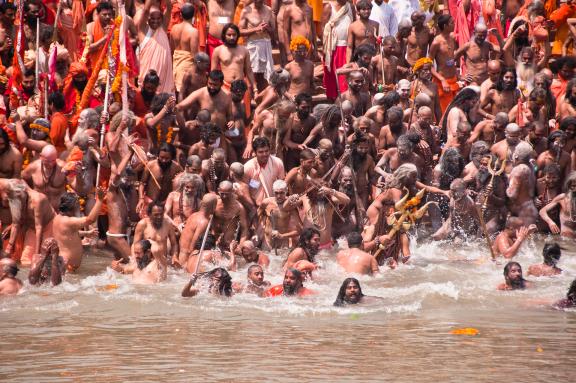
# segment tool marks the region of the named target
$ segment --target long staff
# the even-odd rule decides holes
[[[207,238],[207,236],[210,230],[214,215],[213,213],[210,218],[209,222],[204,234],[200,250],[198,255],[198,259],[194,270],[195,275],[198,271],[202,257],[203,252]]]
[[[110,86],[109,71],[107,71],[106,78],[106,87],[104,105],[104,109],[103,111],[104,115],[107,115],[108,111],[109,96]],[[101,126],[100,135],[100,140],[99,147],[101,151],[104,144],[104,140],[106,124],[104,122]],[[99,161],[97,165],[96,186],[99,185],[101,165]]]

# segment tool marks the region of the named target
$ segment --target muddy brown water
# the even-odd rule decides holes
[[[179,293],[189,277],[171,270],[167,282],[154,286],[132,285],[129,277],[119,275],[106,268],[110,257],[100,252],[86,255],[79,274],[66,276],[65,282],[57,288],[28,286],[19,296],[0,299],[0,382],[278,382],[347,381],[378,382],[489,382],[513,380],[519,382],[575,382],[574,364],[576,360],[576,311],[557,311],[550,309],[550,303],[563,297],[576,272],[575,243],[562,240],[565,249],[559,265],[565,273],[555,278],[528,278],[537,284],[531,291],[497,292],[494,287],[503,280],[502,267],[487,260],[485,244],[412,244],[412,262],[395,270],[385,270],[375,278],[360,277],[364,294],[383,297],[380,304],[339,309],[331,306],[344,276],[333,260],[333,254],[322,253],[319,257],[323,267],[316,280],[307,284],[317,295],[306,299],[264,298],[241,294],[228,299],[218,299],[205,295],[185,300]],[[530,264],[541,262],[542,238],[527,241],[517,259],[526,271]],[[281,283],[281,258],[272,256],[272,264],[266,278],[273,283]],[[478,330],[478,335],[452,335],[452,329],[471,328]],[[245,280],[245,271],[233,273],[233,280]],[[27,270],[22,270],[20,278],[27,277]]]

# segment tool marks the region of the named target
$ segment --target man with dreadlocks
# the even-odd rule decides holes
[[[230,297],[233,295],[232,284],[232,280],[230,275],[224,268],[218,267],[206,273],[198,274],[194,274],[189,282],[185,286],[181,294],[184,297],[195,297],[201,290],[206,289],[210,295],[219,296]],[[200,286],[194,287],[197,281],[201,281]]]
[[[478,164],[478,168],[474,178],[472,188],[477,191],[476,198],[476,203],[480,208],[486,224],[487,233],[491,235],[497,232],[503,225],[507,213],[506,202],[506,193],[507,179],[505,174],[494,175],[493,179],[489,171],[488,166],[491,162],[492,168],[497,168],[498,164],[497,157],[488,152],[481,155]]]
[[[511,261],[506,264],[504,268],[503,274],[505,278],[505,282],[498,285],[497,288],[499,290],[523,290],[526,288],[533,287],[534,283],[526,280],[523,278],[521,265],[517,262]]]
[[[320,243],[321,249],[331,249],[333,242],[332,231],[333,217],[333,213],[340,214],[340,210],[350,202],[350,198],[345,194],[323,185],[319,182],[314,188],[309,188],[306,194],[301,195],[298,204],[302,212],[300,216],[304,216],[304,227],[311,227],[320,231]]]
[[[472,87],[467,87],[459,92],[448,106],[443,117],[441,126],[443,134],[443,139],[449,143],[456,141],[456,134],[458,126],[463,123],[467,123],[471,125],[469,113],[478,101],[479,97],[478,92]]]
[[[320,138],[332,141],[334,157],[339,158],[344,153],[346,142],[346,135],[344,130],[341,126],[342,120],[341,108],[333,103],[325,108],[321,116],[320,121],[312,130],[302,145],[313,147],[313,143]]]
[[[521,142],[516,146],[512,158],[514,167],[510,173],[508,187],[505,192],[508,198],[508,208],[512,215],[520,218],[523,222],[525,226],[535,224],[538,216],[538,211],[535,206],[534,200],[536,187],[536,178],[531,161],[533,152],[531,146],[525,142]]]
[[[409,197],[413,197],[417,191],[416,184],[418,173],[417,167],[414,164],[408,163],[400,166],[386,182],[383,191],[375,199],[369,207],[367,211],[367,216],[369,221],[369,225],[365,226],[363,234],[364,248],[367,252],[380,249],[382,244],[384,248],[377,258],[379,265],[384,264],[388,259],[392,259],[396,263],[400,258],[401,253],[405,262],[410,256],[409,239],[405,232],[397,231],[392,238],[386,234],[390,229],[386,220],[388,216],[394,212],[394,204],[399,201],[406,192],[405,189],[410,193]]]
[[[172,219],[174,224],[179,231],[181,231],[186,221],[194,212],[198,211],[201,198],[203,194],[204,184],[200,176],[193,174],[184,174],[179,180],[178,189],[169,194],[165,204],[165,210],[167,215]]]
[[[540,210],[540,216],[546,223],[549,227],[551,232],[555,235],[559,233],[563,236],[570,238],[576,238],[576,172],[572,171],[565,181],[565,192],[557,196],[548,204]],[[558,206],[560,206],[560,227],[550,218],[549,213]]]
[[[369,153],[370,149],[370,142],[368,136],[359,131],[355,133],[355,137],[352,146],[350,161],[351,169],[356,178],[354,180],[355,184],[356,202],[361,209],[365,209],[368,204],[371,191],[371,185],[375,185],[377,183],[378,175],[375,170],[375,162],[373,158]]]
[[[487,94],[481,105],[480,113],[484,115],[484,117],[493,119],[497,112],[507,112],[517,105],[518,101],[521,97],[521,92],[517,88],[517,75],[514,68],[504,68],[501,73],[499,79],[495,85]]]
[[[202,177],[205,185],[208,192],[216,192],[219,183],[229,178],[229,167],[226,161],[226,152],[221,148],[216,148],[209,159],[202,161]]]
[[[0,128],[0,178],[20,178],[21,168],[22,170],[23,157],[21,153],[12,145],[8,133],[4,128]]]
[[[315,269],[315,257],[320,249],[321,233],[316,228],[310,227],[303,230],[300,235],[296,246],[290,252],[283,266],[284,271],[293,268],[303,271],[311,271]]]

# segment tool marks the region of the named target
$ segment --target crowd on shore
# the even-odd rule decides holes
[[[0,3],[0,183],[2,245],[0,295],[16,294],[24,285],[17,277],[18,267],[30,267],[28,284],[58,283],[81,267],[83,255],[91,246],[109,250],[114,271],[131,275],[135,283],[162,283],[170,267],[192,274],[181,295],[190,298],[202,292],[227,296],[237,293],[253,293],[263,297],[312,295],[305,281],[322,272],[314,258],[319,251],[333,249],[344,279],[335,306],[378,300],[364,295],[355,274],[377,275],[385,268],[397,268],[410,261],[410,243],[416,230],[420,239],[453,243],[478,240],[492,260],[505,259],[503,291],[532,287],[524,278],[521,265],[514,260],[526,239],[534,233],[549,234],[540,265],[530,265],[527,274],[540,277],[563,273],[557,265],[562,250],[553,237],[576,238],[576,4],[571,0],[387,0],[272,0],[111,0],[24,0]],[[284,283],[273,287],[264,280],[271,257],[283,257]],[[576,281],[556,307],[576,307]],[[247,281],[232,281],[228,271],[247,270]],[[340,237],[346,238],[346,248],[334,246]]]

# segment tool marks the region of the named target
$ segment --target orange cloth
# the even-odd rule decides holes
[[[94,21],[92,33],[92,43],[98,42],[100,40],[105,37],[105,32],[99,20]],[[88,54],[88,62],[91,67],[96,63],[104,46]]]
[[[202,52],[206,52],[207,44],[207,28],[208,22],[207,9],[205,4],[200,1],[198,6],[195,6],[195,10],[194,14],[195,14],[193,26],[198,30],[199,39],[199,43],[198,50]]]
[[[142,118],[144,118],[145,115],[150,112],[150,106],[144,99],[141,93],[140,89],[136,89],[135,92],[133,111],[136,116]]]
[[[442,114],[443,114],[454,97],[459,91],[461,86],[457,83],[458,79],[455,75],[453,78],[447,78],[446,80],[450,86],[451,92],[444,92],[442,85],[440,81],[434,77],[434,79],[437,85],[438,91],[438,95]]]
[[[68,126],[68,119],[60,112],[55,112],[51,118],[51,123],[49,135],[51,141],[60,155],[66,149],[64,142],[65,133]]]
[[[566,89],[568,81],[564,79],[561,75],[558,75],[558,78],[553,80],[550,89],[553,95],[557,100],[566,93]],[[558,104],[557,102],[558,108],[561,103],[558,102]]]
[[[551,55],[562,55],[562,48],[564,43],[569,36],[569,28],[567,24],[567,19],[571,18],[576,16],[576,5],[569,5],[564,4],[552,13],[549,18],[555,23],[557,29],[554,40]],[[569,47],[567,52],[568,56],[572,54],[572,49],[573,48]]]
[[[87,66],[83,63],[77,62],[73,62],[70,66],[68,74],[64,80],[63,90],[63,94],[65,99],[65,107],[64,111],[67,115],[72,112],[76,104],[77,92],[73,85],[73,78],[81,74],[88,76],[88,70]]]
[[[504,35],[500,21],[501,12],[496,7],[495,0],[484,0],[482,7],[482,12],[487,28],[490,29],[495,28],[502,39],[504,39]],[[499,43],[497,37],[489,33],[488,40],[493,44],[498,45]]]
[[[284,292],[283,285],[277,285],[268,289],[265,293],[265,297],[275,297],[283,295]],[[314,295],[314,292],[304,287],[301,287],[296,295],[299,297]]]
[[[64,9],[62,10],[58,21],[58,34],[69,53],[72,61],[77,61],[80,57],[81,54],[80,49],[82,33],[82,27],[84,20],[84,8],[82,0],[73,0],[72,6],[72,10]]]
[[[313,21],[316,22],[320,22],[323,10],[323,0],[308,0],[308,4],[309,4],[313,11]]]

